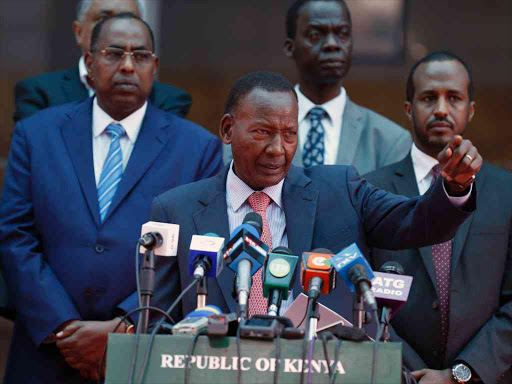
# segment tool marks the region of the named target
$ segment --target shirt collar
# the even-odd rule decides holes
[[[113,122],[121,124],[125,131],[128,138],[132,144],[135,144],[147,109],[147,100],[143,106],[122,120],[118,121],[109,116],[98,104],[96,96],[94,97],[93,106],[93,136],[96,138],[103,133],[107,126]]]
[[[81,56],[79,60],[78,66],[79,70],[79,75],[81,83],[82,83],[90,94],[90,92],[94,93],[94,89],[92,89],[89,85],[87,81],[88,75],[87,69],[86,69],[84,56]]]
[[[323,108],[327,113],[330,120],[333,121],[333,117],[338,114],[342,116],[346,104],[347,96],[345,89],[342,87],[339,95],[323,104],[319,105],[316,105],[310,100],[301,92],[298,83],[295,88],[298,98],[299,111],[298,120],[299,125],[304,120],[311,109],[317,106]]]
[[[418,149],[416,145],[413,143],[411,151],[411,155],[413,166],[415,173],[417,183],[421,182],[429,175],[433,167],[439,163],[437,159],[435,159]]]
[[[256,192],[238,177],[233,170],[234,161],[231,161],[230,168],[227,177],[226,183],[227,197],[236,213],[252,193]],[[274,203],[278,205],[282,210],[282,191],[284,180],[283,178],[278,184],[264,188],[262,191],[268,195]]]

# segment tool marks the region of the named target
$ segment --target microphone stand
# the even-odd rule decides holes
[[[197,308],[203,307],[206,306],[206,298],[208,294],[208,281],[206,276],[203,276],[197,283],[196,287],[197,299]]]
[[[154,252],[152,248],[146,250],[143,259],[143,263],[141,269],[141,288],[141,307],[149,307],[151,298],[153,294],[155,283],[155,261]],[[145,309],[141,310],[140,319],[140,333],[143,334],[147,333],[149,321],[149,309]]]
[[[278,316],[282,300],[282,291],[277,289],[274,289],[270,292],[268,300],[268,310],[267,314],[271,316]]]
[[[389,309],[385,307],[383,307],[381,313],[381,323],[383,326],[383,332],[379,341],[388,342],[392,339],[391,338],[389,331],[390,319],[390,314],[391,314]]]
[[[365,322],[365,315],[363,299],[361,295],[356,291],[355,295],[352,297],[354,298],[353,303],[353,321],[354,327],[362,329]]]
[[[313,340],[316,335],[318,322],[320,317],[319,312],[319,308],[318,303],[316,298],[312,299],[311,308],[311,315],[309,319],[309,330],[308,335],[306,335],[309,341]]]

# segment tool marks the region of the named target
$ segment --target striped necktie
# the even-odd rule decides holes
[[[303,150],[303,165],[305,169],[313,166],[324,164],[325,150],[324,138],[325,134],[325,130],[321,120],[326,116],[326,111],[320,107],[315,107],[310,110],[308,114],[310,121],[310,127]]]
[[[249,305],[248,310],[249,318],[256,314],[267,314],[267,299],[263,297],[262,268],[260,268],[254,275],[248,303]],[[270,197],[263,192],[254,192],[248,199],[249,204],[254,212],[258,213],[262,218],[263,226],[261,240],[272,249],[272,243],[271,234],[266,215],[266,210],[270,203]]]
[[[100,178],[97,189],[98,191],[98,198],[101,221],[103,223],[113,199],[119,183],[122,177],[123,169],[123,162],[122,151],[120,145],[120,139],[125,133],[124,129],[120,124],[112,123],[106,128],[106,132],[110,137],[111,141],[109,151],[104,162]]]

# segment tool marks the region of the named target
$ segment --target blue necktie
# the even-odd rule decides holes
[[[111,141],[109,151],[105,160],[97,189],[98,189],[98,198],[101,221],[103,223],[116,191],[119,183],[122,177],[123,169],[123,164],[122,151],[120,145],[120,138],[126,133],[120,124],[111,123],[106,129],[106,133],[110,136]]]
[[[307,136],[303,151],[303,167],[308,168],[316,165],[320,165],[324,164],[324,155],[325,151],[324,140],[325,131],[321,121],[326,115],[326,113],[324,109],[320,107],[313,107],[308,114],[310,120],[311,126]]]

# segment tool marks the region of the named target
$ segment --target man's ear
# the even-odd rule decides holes
[[[286,57],[291,58],[293,58],[293,56],[295,48],[294,40],[290,38],[286,38],[284,44],[283,51]]]
[[[219,133],[221,140],[224,144],[231,144],[232,139],[232,135],[234,127],[234,119],[232,115],[228,113],[221,118],[220,125]]]
[[[88,75],[89,82],[93,84],[90,86],[94,88],[94,78],[92,74],[92,67],[93,57],[91,53],[89,52],[88,51],[85,55],[84,60]]]
[[[411,120],[412,122],[412,104],[408,101],[407,100],[404,104],[404,110],[406,115],[410,122]]]
[[[473,117],[475,112],[476,104],[473,100],[471,103],[470,101],[469,113],[469,117],[468,122],[472,122],[471,121]]]
[[[79,21],[75,21],[72,23],[72,27],[76,42],[78,46],[82,49],[82,25]]]

